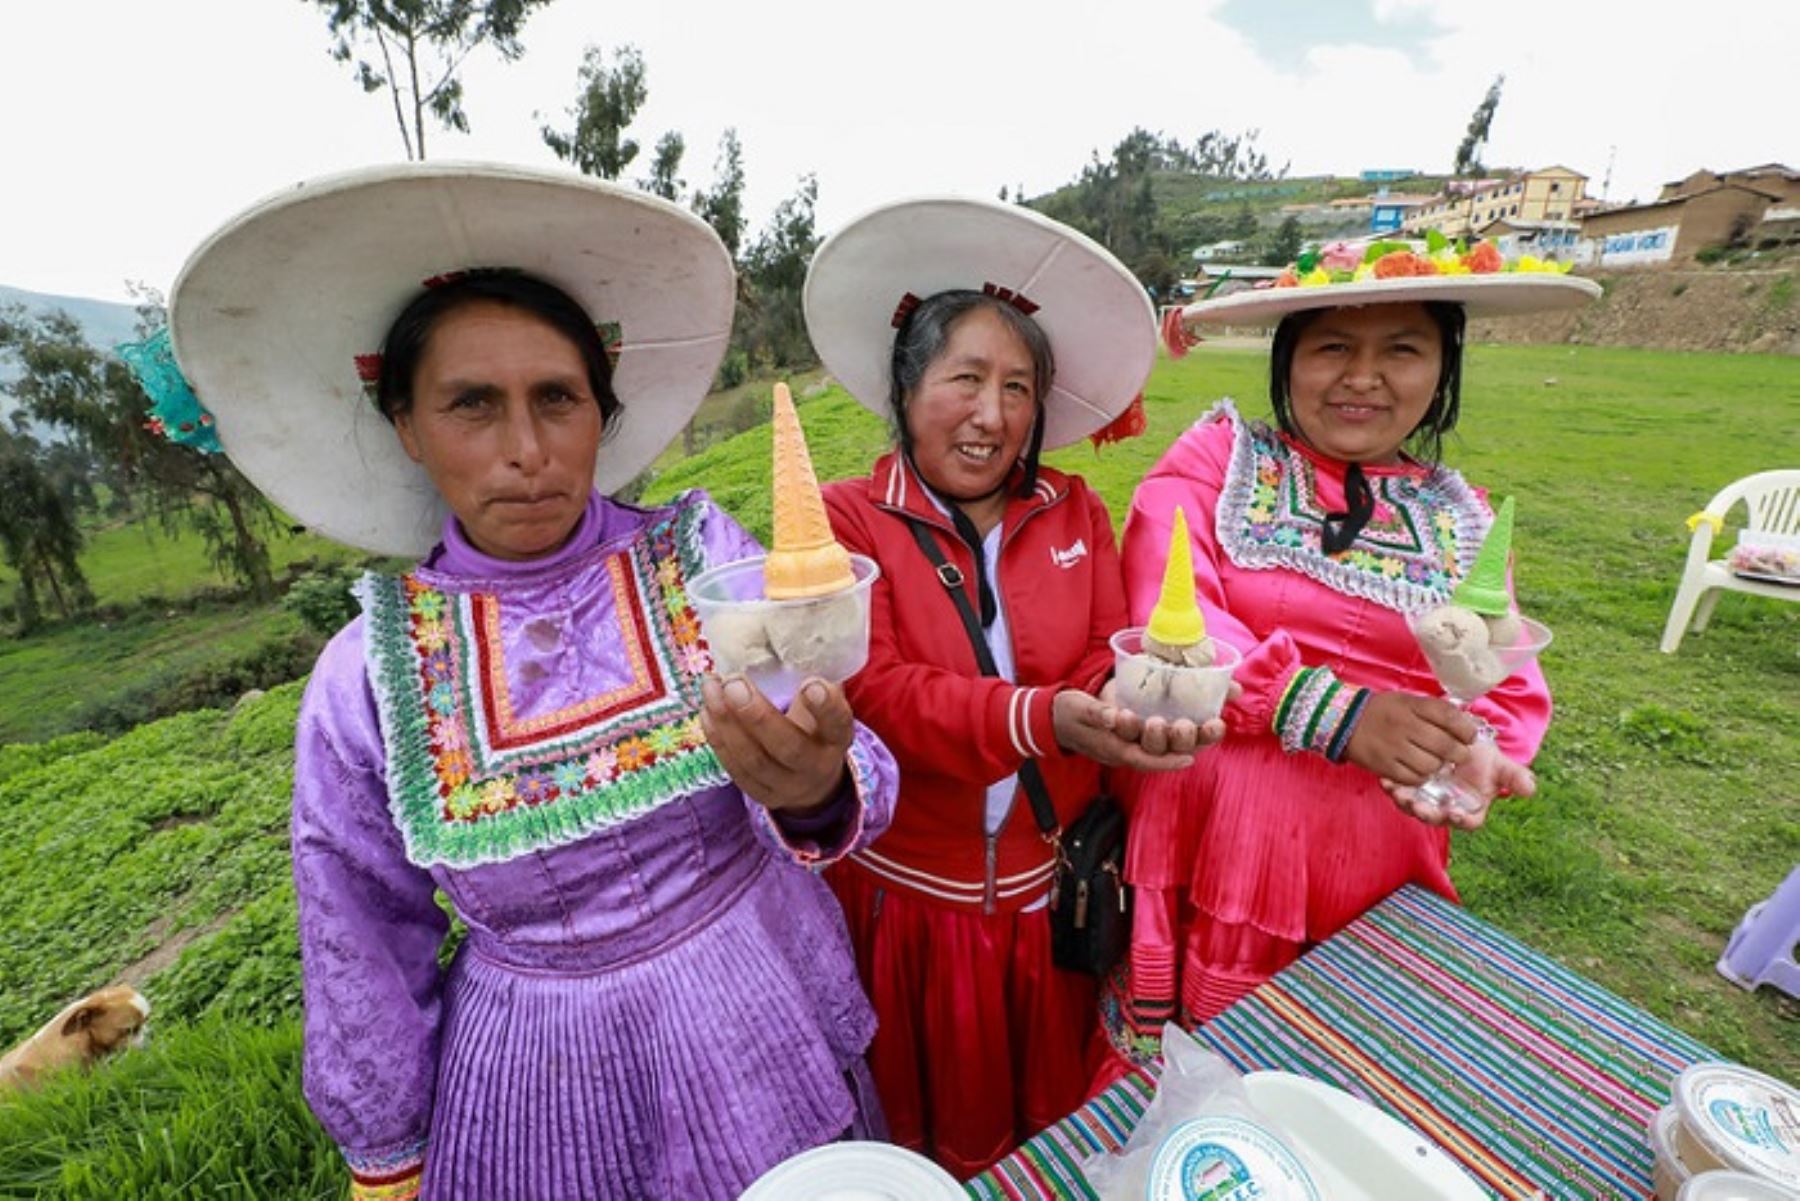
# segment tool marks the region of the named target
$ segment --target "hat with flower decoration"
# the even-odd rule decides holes
[[[1597,282],[1568,275],[1569,265],[1527,255],[1508,261],[1491,241],[1453,243],[1433,230],[1422,247],[1407,240],[1333,244],[1302,256],[1270,284],[1206,298],[1181,309],[1181,323],[1247,327],[1274,325],[1290,313],[1311,309],[1439,301],[1460,304],[1470,317],[1492,317],[1580,307],[1602,294]]]
[[[825,367],[861,405],[886,418],[890,413],[890,365],[897,330],[917,303],[947,289],[985,291],[1029,314],[1048,335],[1054,359],[1054,381],[1044,403],[1043,449],[1054,449],[1090,436],[1107,441],[1123,432],[1113,423],[1131,411],[1155,361],[1156,319],[1145,288],[1111,253],[1079,232],[1024,207],[969,198],[925,197],[885,204],[854,219],[827,239],[814,255],[804,288],[804,312],[810,338]]]
[[[594,484],[611,492],[644,470],[684,426],[705,396],[727,345],[735,293],[732,259],[712,229],[693,214],[653,196],[568,173],[499,165],[432,162],[377,167],[304,182],[260,202],[219,228],[190,257],[171,292],[170,324],[175,360],[205,408],[226,455],[270,499],[317,532],[356,547],[396,555],[422,555],[438,540],[447,505],[371,401],[367,387],[390,324],[425,288],[446,277],[484,269],[518,271],[557,286],[580,305],[617,350],[612,383],[623,407],[599,452]]]

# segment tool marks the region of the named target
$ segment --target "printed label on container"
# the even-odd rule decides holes
[[[1180,1125],[1168,1135],[1153,1157],[1146,1189],[1147,1201],[1322,1201],[1318,1188],[1295,1155],[1269,1130],[1240,1118],[1220,1116],[1197,1119]]]
[[[1697,1141],[1724,1163],[1791,1188],[1800,1188],[1800,1094],[1770,1078],[1742,1069],[1720,1067],[1707,1070],[1691,1069],[1678,1086],[1684,1124]]]

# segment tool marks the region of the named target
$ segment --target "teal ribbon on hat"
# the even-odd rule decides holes
[[[173,442],[210,454],[222,451],[211,415],[203,406],[180,370],[173,353],[168,329],[164,327],[143,340],[119,345],[115,350],[151,401],[145,427]]]

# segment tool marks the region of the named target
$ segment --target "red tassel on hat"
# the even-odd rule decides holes
[[[1120,442],[1143,434],[1147,427],[1147,419],[1143,403],[1143,396],[1140,392],[1119,416],[1107,425],[1090,435],[1089,439],[1097,449],[1108,443]]]
[[[1183,320],[1184,309],[1180,306],[1169,306],[1164,312],[1161,331],[1163,342],[1171,357],[1178,359],[1183,358],[1193,346],[1199,344],[1202,339],[1196,334],[1191,333],[1186,327]]]

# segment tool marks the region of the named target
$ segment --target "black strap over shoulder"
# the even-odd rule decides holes
[[[971,643],[978,665],[985,676],[995,677],[999,674],[979,619],[969,601],[962,572],[947,560],[933,537],[929,523],[909,515],[905,519],[914,538],[927,558],[954,604]],[[1046,785],[1036,762],[1028,757],[1021,765],[1018,773],[1038,826],[1047,839],[1057,842],[1061,831]]]

